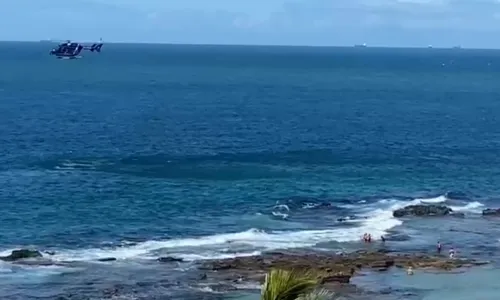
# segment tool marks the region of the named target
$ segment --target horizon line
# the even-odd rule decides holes
[[[500,50],[500,48],[464,47],[459,45],[443,46],[393,46],[377,45],[371,46],[368,44],[323,45],[279,44],[260,44],[252,43],[254,44],[240,43],[188,43],[166,42],[130,41],[103,41],[104,44],[118,44],[133,45],[137,44],[144,45],[159,45],[182,46],[228,46],[251,47],[285,47],[308,48],[336,48],[385,49],[413,49],[446,50]],[[0,40],[0,43],[59,43],[66,40],[62,39],[52,39],[30,40]],[[84,40],[79,43],[84,43],[95,42],[93,41],[86,41]],[[363,45],[363,48],[358,46]]]

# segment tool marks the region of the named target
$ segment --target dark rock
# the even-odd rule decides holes
[[[489,264],[491,262],[485,261],[475,261],[470,263],[471,265],[480,266]]]
[[[453,212],[451,208],[443,205],[426,205],[421,204],[417,205],[411,205],[394,211],[393,214],[394,217],[417,216],[444,216],[449,214]]]
[[[386,241],[399,241],[397,242],[409,241],[412,239],[411,236],[408,235],[403,233],[394,233],[387,236],[386,237]]]
[[[482,213],[483,216],[500,216],[500,208],[498,209],[491,209],[490,208],[483,210]]]
[[[210,273],[210,278],[214,277],[216,280],[233,281],[237,278],[241,278],[263,282],[266,273],[272,268],[290,270],[309,270],[317,274],[320,282],[325,283],[337,283],[344,284],[349,283],[351,277],[356,274],[358,269],[369,268],[375,271],[385,271],[394,266],[400,268],[430,268],[440,270],[450,270],[466,266],[471,267],[477,263],[473,260],[459,259],[449,259],[445,257],[422,254],[402,254],[386,253],[374,251],[361,250],[353,253],[346,253],[342,255],[318,253],[294,254],[280,253],[267,253],[257,256],[206,261],[201,264],[200,268]]]
[[[98,259],[98,261],[103,262],[116,261],[117,259],[113,257],[110,257],[106,258],[102,258]]]
[[[394,260],[390,259],[390,260],[379,261],[373,262],[375,263],[370,264],[370,267],[376,269],[386,269],[393,266],[394,264]]]
[[[321,284],[323,284],[331,282],[337,282],[346,284],[350,282],[351,275],[343,274],[339,274],[335,275],[327,276],[321,278],[320,281]]]
[[[158,261],[163,263],[174,262],[183,262],[183,259],[182,258],[168,257],[161,257],[157,259],[159,260]]]
[[[231,284],[226,284],[218,283],[220,284],[210,285],[209,288],[213,291],[219,293],[224,293],[234,291],[238,290],[237,289],[237,287],[236,287]]]
[[[2,257],[0,257],[0,260],[7,261],[15,261],[24,259],[35,258],[40,258],[44,256],[39,252],[40,251],[25,249],[19,249],[21,250],[16,250],[12,251],[10,255]]]

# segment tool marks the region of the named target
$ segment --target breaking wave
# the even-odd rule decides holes
[[[154,259],[166,255],[181,258],[187,261],[228,258],[232,257],[257,255],[264,251],[283,249],[303,248],[312,247],[320,243],[331,242],[358,242],[364,233],[370,233],[376,238],[388,234],[388,230],[403,224],[401,220],[394,218],[392,214],[394,210],[411,204],[432,203],[442,203],[448,201],[444,195],[436,198],[418,199],[406,201],[387,199],[379,201],[375,203],[359,205],[358,216],[363,218],[348,221],[352,227],[332,228],[317,230],[277,231],[265,231],[254,228],[242,232],[219,234],[195,238],[183,238],[164,240],[152,240],[140,243],[111,248],[98,248],[71,250],[61,250],[49,258],[58,261],[93,261],[105,258],[113,257],[119,260],[136,259]],[[463,211],[475,212],[484,205],[475,201],[462,206],[453,206],[454,211]]]

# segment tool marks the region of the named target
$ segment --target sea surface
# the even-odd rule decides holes
[[[207,259],[254,255],[266,250],[315,248],[326,251],[343,251],[365,247],[358,242],[364,233],[389,236],[386,246],[399,251],[433,251],[438,240],[447,248],[456,247],[458,255],[493,260],[499,258],[500,220],[481,217],[481,209],[500,207],[500,51],[486,50],[207,46],[106,44],[100,54],[87,52],[80,60],[58,60],[48,54],[51,43],[0,43],[0,253],[5,255],[18,248],[36,248],[58,264],[47,266],[0,263],[0,298],[5,300],[34,299],[223,299],[237,295],[258,299],[255,289],[226,293],[199,284],[195,278],[194,264]],[[418,272],[413,278],[394,271],[383,274],[368,274],[352,280],[365,290],[367,299],[498,299],[497,263],[458,274],[447,275]],[[394,219],[391,211],[412,203],[443,203],[465,214],[465,218]],[[181,264],[160,264],[155,260],[163,255],[185,259]],[[118,260],[113,262],[96,261],[111,256]]]

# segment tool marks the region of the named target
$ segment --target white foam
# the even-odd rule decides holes
[[[113,257],[119,260],[128,259],[155,259],[159,256],[172,256],[182,258],[186,260],[199,260],[257,255],[263,251],[298,248],[311,247],[321,243],[333,241],[340,242],[350,242],[359,241],[364,233],[370,233],[375,239],[387,234],[387,230],[402,225],[402,221],[393,217],[393,211],[408,205],[426,203],[438,203],[446,201],[446,197],[441,196],[436,198],[424,199],[416,199],[412,201],[403,201],[391,199],[382,200],[376,203],[368,204],[357,207],[361,212],[360,216],[365,217],[365,219],[356,220],[356,227],[346,228],[335,228],[320,230],[278,231],[265,232],[257,229],[251,229],[242,232],[221,234],[192,238],[185,238],[166,240],[154,240],[132,245],[114,248],[97,248],[59,251],[49,258],[59,261],[94,261],[99,259]],[[472,210],[483,205],[477,202],[472,202],[463,207],[453,207],[455,211]]]
[[[438,203],[442,203],[446,201],[447,201],[447,197],[443,195],[441,196],[440,196],[432,198],[418,198],[413,201],[417,201],[421,203],[431,203],[435,204]]]
[[[484,204],[475,201],[475,202],[468,203],[467,205],[461,207],[459,206],[450,206],[450,207],[453,211],[460,212],[466,212],[477,213],[481,213],[483,208],[484,208]]]
[[[365,232],[371,233],[374,238],[387,234],[387,230],[402,224],[400,220],[393,218],[392,213],[395,203],[386,208],[373,210],[363,215],[367,218],[359,221],[359,226],[350,228],[335,228],[323,230],[277,231],[266,232],[256,229],[235,233],[220,234],[195,238],[188,238],[159,241],[147,241],[136,245],[112,249],[101,249],[97,248],[84,250],[76,250],[60,252],[50,258],[63,261],[86,261],[112,257],[119,259],[132,259],[136,258],[147,259],[157,258],[160,251],[169,255],[190,260],[198,260],[242,256],[257,255],[262,251],[310,247],[314,246],[319,243],[332,241],[341,242],[348,242],[359,241]],[[228,254],[227,249],[239,249]],[[401,203],[397,201],[397,206]]]
[[[2,257],[10,255],[13,249],[6,249],[4,250],[0,250],[0,256],[2,256]]]
[[[350,228],[341,228],[321,230],[287,231],[275,231],[267,233],[256,229],[252,229],[242,232],[216,235],[194,238],[179,239],[160,241],[149,241],[132,246],[112,249],[99,249],[75,250],[60,252],[51,257],[55,260],[66,261],[87,261],[110,257],[114,257],[118,259],[148,258],[153,259],[159,256],[153,252],[164,250],[169,255],[183,258],[187,260],[198,260],[242,256],[259,255],[259,251],[310,247],[322,242],[334,241],[341,242],[358,241],[365,232],[369,232],[376,236],[386,234],[386,230],[403,223],[393,218],[391,212],[382,211],[381,213],[375,212],[372,217],[362,222],[360,227]],[[246,247],[251,251],[230,253],[223,253],[230,247]]]

